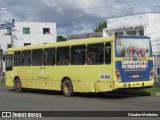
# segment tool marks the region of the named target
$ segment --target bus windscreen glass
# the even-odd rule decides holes
[[[128,38],[118,38],[115,40],[116,48],[116,57],[150,57],[151,55],[151,51],[150,42],[149,38],[130,38],[126,37]]]

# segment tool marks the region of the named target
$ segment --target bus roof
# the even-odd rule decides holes
[[[70,46],[79,45],[94,43],[106,42],[110,42],[114,40],[114,37],[112,36],[110,37],[98,37],[94,38],[80,39],[71,40],[62,42],[53,43],[41,44],[35,45],[31,45],[19,47],[11,48],[7,49],[7,52],[12,51],[24,50],[33,49],[45,48],[56,47]]]
[[[7,52],[12,51],[27,50],[32,49],[30,50],[35,49],[45,48],[58,47],[68,46],[81,45],[95,43],[106,42],[110,42],[114,41],[115,36],[112,36],[108,37],[98,37],[92,38],[82,39],[78,39],[61,42],[51,43],[44,44],[32,45],[31,45],[19,47],[11,48],[7,49]],[[142,36],[117,36],[117,38],[148,38],[150,37]]]

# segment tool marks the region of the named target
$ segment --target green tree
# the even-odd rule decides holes
[[[57,42],[66,41],[67,39],[60,35],[61,36],[57,36]]]
[[[103,28],[107,28],[107,24],[105,20],[104,22],[100,22],[98,26],[97,24],[97,26],[94,30],[94,32],[102,32],[103,30]]]

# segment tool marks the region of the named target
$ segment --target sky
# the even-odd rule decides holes
[[[160,13],[160,0],[0,0],[0,19],[5,18],[11,19],[15,19],[15,21],[22,22],[55,22],[57,25],[57,35],[61,35],[65,36],[68,35],[86,33],[93,32],[96,27],[99,23],[104,21],[108,18],[121,16],[142,13],[149,12],[153,12]],[[157,6],[153,6],[152,4],[157,4]]]

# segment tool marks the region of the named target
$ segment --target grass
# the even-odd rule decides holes
[[[4,86],[4,76],[0,76],[0,87]]]
[[[0,82],[0,87],[4,86],[4,82]]]
[[[0,83],[0,87],[3,86],[3,83]]]
[[[144,91],[149,92],[156,92],[154,93],[159,92],[160,92],[160,85],[156,86],[154,86],[150,88],[146,89],[144,89]]]

